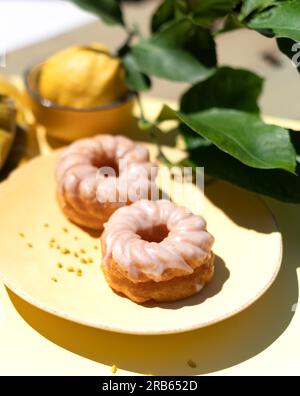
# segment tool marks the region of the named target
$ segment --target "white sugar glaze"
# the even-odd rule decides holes
[[[128,186],[133,185],[138,176],[141,187],[140,197],[147,197],[156,176],[157,166],[149,161],[149,152],[144,146],[137,144],[124,136],[100,135],[93,137],[79,140],[71,144],[63,153],[58,161],[56,169],[56,177],[58,184],[58,195],[60,204],[64,211],[71,220],[79,224],[93,228],[100,229],[112,212],[122,206],[135,201],[138,197],[128,193]],[[109,167],[113,174],[108,177],[102,174],[98,169],[105,169]],[[121,195],[122,200],[118,199]]]
[[[133,282],[143,276],[156,281],[162,280],[162,276],[170,269],[170,278],[174,276],[171,271],[177,270],[177,274],[186,275],[191,274],[194,269],[206,261],[210,255],[214,239],[206,230],[206,223],[203,217],[195,215],[186,208],[177,206],[168,200],[151,201],[147,200],[140,200],[129,206],[118,209],[104,226],[102,240],[105,246],[105,256],[103,260],[105,266],[111,256]],[[169,232],[161,242],[153,242],[145,240],[138,234],[145,230],[149,230],[164,224]],[[164,276],[164,280],[169,278]]]

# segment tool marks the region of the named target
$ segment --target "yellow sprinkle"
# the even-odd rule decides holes
[[[20,232],[19,235],[20,237],[24,238],[25,236],[23,232]]]
[[[74,240],[78,240],[79,239],[78,236],[74,236]]]
[[[77,273],[76,271],[77,276],[82,276],[82,270],[81,269],[77,269]]]
[[[75,272],[74,267],[70,266],[68,268],[67,266],[67,271],[70,272],[74,272],[74,270]]]
[[[57,264],[58,269],[59,268],[63,268],[63,264],[59,262]]]
[[[87,260],[85,258],[81,258],[80,261],[82,264],[87,264]]]
[[[55,243],[56,242],[55,238],[51,238],[50,241],[50,243]]]
[[[94,250],[98,250],[98,246],[96,245],[94,245],[93,248]]]
[[[190,359],[190,360],[187,361],[187,364],[192,368],[196,368],[197,366],[197,365],[194,361]]]
[[[87,259],[88,263],[93,263],[93,259],[91,258],[89,258]]]
[[[74,257],[78,258],[79,256],[77,252],[75,252],[73,253]]]
[[[56,277],[51,277],[51,280],[56,283],[58,282],[56,281],[58,281]]]
[[[50,227],[49,226],[48,222],[47,224],[46,222],[43,226],[46,228]]]
[[[63,248],[62,250],[61,248],[61,253],[64,254],[70,254],[70,250],[67,248]]]
[[[60,250],[60,245],[58,243],[56,246],[57,251],[58,250]]]
[[[65,227],[63,227],[63,232],[68,233],[68,229]]]
[[[27,245],[30,249],[31,248],[33,247],[32,243],[27,243]]]
[[[53,248],[54,246],[52,242],[48,242],[50,243],[48,244],[50,248]]]
[[[112,365],[111,370],[111,371],[114,375],[116,373],[118,369],[116,365]]]
[[[87,252],[83,249],[80,249],[80,253],[85,254]]]

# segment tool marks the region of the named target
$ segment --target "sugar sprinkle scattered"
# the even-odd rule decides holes
[[[190,360],[187,361],[187,364],[192,368],[196,368],[197,366],[198,365],[194,362],[196,361],[194,361],[190,359]]]

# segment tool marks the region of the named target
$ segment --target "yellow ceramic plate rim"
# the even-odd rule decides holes
[[[150,335],[167,334],[177,333],[190,331],[214,324],[230,317],[242,311],[251,305],[262,296],[271,285],[275,279],[279,271],[281,265],[283,248],[282,247],[282,236],[278,229],[278,226],[274,217],[270,210],[262,199],[258,195],[256,197],[264,206],[274,225],[274,231],[276,230],[277,237],[279,237],[278,242],[279,252],[276,267],[274,263],[274,269],[273,274],[263,288],[245,303],[233,310],[227,312],[223,315],[220,315],[214,319],[193,324],[186,327],[178,325],[176,329],[173,328],[169,330],[168,329],[156,331],[143,330],[139,329],[137,330],[133,329],[131,330],[124,328],[121,326],[111,326],[79,318],[71,314],[50,307],[41,303],[26,293],[18,289],[0,270],[0,277],[5,285],[17,295],[38,308],[56,316],[75,322],[79,324],[114,332],[130,334]],[[10,183],[18,171],[17,169],[10,177],[4,184]],[[39,160],[36,158],[30,162]]]
[[[83,320],[63,312],[48,307],[38,302],[25,293],[22,293],[12,285],[0,271],[0,277],[5,286],[8,288],[21,298],[36,307],[49,313],[70,321],[83,325],[107,331],[126,334],[139,335],[154,335],[173,334],[186,332],[195,330],[212,325],[227,319],[243,311],[257,301],[270,287],[276,278],[281,266],[283,248],[282,250],[282,237],[280,237],[281,248],[277,268],[269,282],[261,292],[255,295],[253,299],[241,306],[237,309],[227,313],[223,316],[220,316],[214,320],[204,322],[200,325],[196,325],[192,326],[175,329],[156,332],[152,331],[134,331],[124,330],[124,328],[114,326],[112,327],[104,325],[99,325],[91,321]]]

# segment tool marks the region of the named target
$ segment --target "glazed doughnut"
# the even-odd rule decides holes
[[[66,149],[57,162],[56,173],[56,178],[58,186],[57,193],[58,202],[64,214],[72,221],[84,227],[101,230],[104,223],[116,209],[129,204],[140,198],[148,198],[153,185],[158,167],[149,161],[149,152],[146,148],[122,136],[100,135],[94,137],[79,140],[73,143]]]
[[[118,209],[110,218],[104,226],[104,231],[101,237],[102,249],[102,268],[107,281],[111,288],[136,302],[141,303],[149,300],[160,301],[173,301],[185,298],[198,292],[212,278],[214,270],[214,255],[211,250],[214,240],[211,234],[207,232],[205,220],[200,216],[195,215],[186,208],[178,206],[167,200],[150,201],[146,200],[140,200],[126,207]]]

